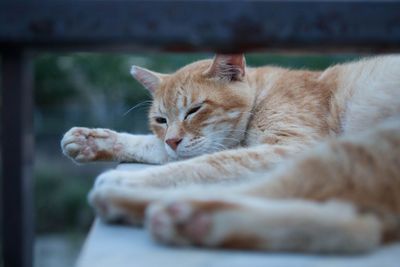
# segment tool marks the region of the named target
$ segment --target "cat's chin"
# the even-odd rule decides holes
[[[166,147],[167,153],[171,159],[176,160],[181,160],[188,159],[199,155],[192,153],[178,152],[174,151],[171,149],[167,147],[167,149]]]
[[[167,145],[165,145],[165,149],[170,159],[174,160],[174,161],[183,159],[188,158],[190,158],[186,156],[186,153],[181,153],[181,151],[179,151],[179,148],[177,151],[173,150]]]
[[[183,151],[174,152],[176,151],[169,151],[167,152],[170,157],[175,160],[182,160],[189,159],[195,157],[200,156],[206,153],[197,153],[193,151],[189,152]]]
[[[176,155],[176,159],[181,160],[189,159],[195,157],[200,156],[203,154],[197,153],[189,153],[191,154],[183,153],[177,153]]]

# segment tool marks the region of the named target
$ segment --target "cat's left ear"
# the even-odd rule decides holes
[[[205,74],[210,77],[218,78],[222,80],[229,81],[240,81],[244,79],[245,73],[246,63],[245,58],[243,54],[217,54],[214,58],[212,63],[210,67]]]
[[[136,66],[132,66],[130,71],[131,75],[149,91],[153,94],[159,88],[162,81],[163,77],[167,76],[166,75],[151,71],[147,69]]]

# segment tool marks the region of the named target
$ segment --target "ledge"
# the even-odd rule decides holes
[[[370,254],[353,256],[322,255],[314,255],[287,253],[278,253],[219,250],[213,250],[194,248],[180,248],[168,247],[155,243],[144,229],[123,226],[107,225],[96,219],[93,225],[79,257],[76,267],[129,267],[133,266],[148,267],[174,267],[178,266],[195,267],[249,267],[266,266],[303,267],[315,266],[324,267],[342,266],[351,267],[375,267],[379,266],[390,267],[398,267],[398,261],[400,253],[400,242],[382,248]],[[126,169],[137,170],[152,166],[141,164],[120,164],[117,169]]]

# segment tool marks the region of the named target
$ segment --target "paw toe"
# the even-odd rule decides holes
[[[64,147],[63,151],[66,156],[73,157],[73,158],[77,157],[81,149],[81,146],[79,144],[75,143],[70,143],[65,146]]]
[[[192,209],[190,205],[188,203],[184,202],[172,202],[166,206],[166,210],[169,215],[173,220],[174,222],[179,223],[184,222],[188,220],[192,214]]]
[[[173,223],[172,219],[169,214],[165,211],[163,206],[158,204],[153,204],[147,209],[146,222],[147,227],[150,233],[154,239],[159,241],[163,243],[171,243],[175,234]]]
[[[87,162],[95,159],[99,148],[97,143],[96,138],[105,138],[111,135],[107,131],[103,130],[98,130],[90,129],[86,128],[74,127],[66,133],[61,141],[61,147],[65,155],[69,157],[78,162]],[[107,145],[107,142],[104,144]]]
[[[209,214],[203,213],[197,213],[191,218],[190,223],[187,224],[186,227],[185,231],[187,236],[191,239],[194,244],[200,244],[200,245],[204,243],[204,238],[209,234],[211,227],[211,217]]]
[[[191,244],[196,245],[201,245],[204,243],[204,239],[210,231],[211,225],[211,216],[208,214],[196,209],[189,201],[175,201],[177,202],[163,203],[157,203],[150,206],[147,215],[147,225],[151,234],[155,239],[164,243],[179,245],[187,245]]]

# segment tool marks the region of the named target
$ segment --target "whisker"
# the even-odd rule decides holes
[[[246,130],[218,130],[220,131],[216,131],[212,133],[211,132],[211,136],[214,136],[219,133],[224,133],[229,132],[227,133],[238,132],[245,133],[247,135],[257,137],[258,135],[254,133],[249,132]]]
[[[241,140],[236,138],[230,138],[226,137],[221,139],[226,140],[231,140],[236,142],[239,143],[241,142]]]
[[[214,152],[216,152],[225,150],[229,149],[224,145],[219,143],[215,143],[213,144],[214,150],[213,148]]]
[[[152,100],[148,100],[141,102],[137,104],[131,108],[126,111],[122,116],[125,116],[130,112],[136,108],[140,107],[146,104],[151,104],[152,102]]]

